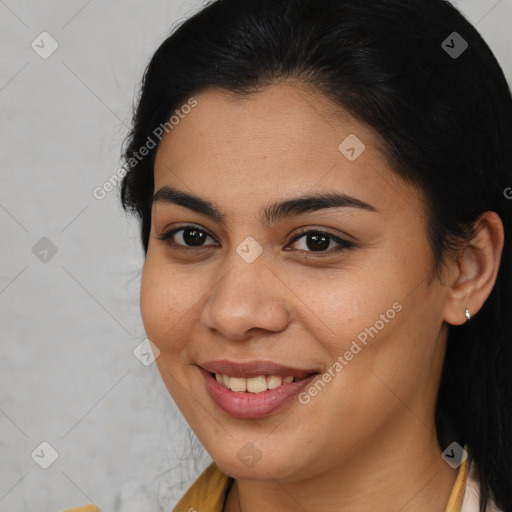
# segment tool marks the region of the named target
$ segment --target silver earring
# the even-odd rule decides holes
[[[468,322],[471,318],[471,315],[469,310],[466,306],[465,313],[465,315],[467,319]]]

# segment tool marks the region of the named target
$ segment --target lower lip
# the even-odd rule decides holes
[[[198,367],[204,379],[208,392],[217,405],[226,413],[236,418],[249,419],[253,419],[263,417],[272,414],[288,403],[301,392],[301,390],[310,384],[318,374],[313,374],[306,378],[296,382],[286,383],[274,389],[268,389],[260,393],[242,392],[236,392],[229,389],[218,383],[215,377],[212,377],[209,372],[200,367]]]

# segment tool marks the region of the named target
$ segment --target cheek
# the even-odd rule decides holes
[[[186,337],[183,333],[189,323],[193,313],[193,309],[200,299],[200,292],[203,288],[198,281],[199,277],[181,276],[170,264],[159,262],[153,257],[147,257],[144,266],[141,279],[140,298],[141,316],[147,337],[152,341],[162,350],[167,350],[177,351],[181,349],[180,345]]]
[[[377,323],[378,331],[388,329],[388,324],[393,323],[396,312],[393,305],[405,295],[403,288],[404,284],[388,257],[386,261],[381,261],[374,265],[346,266],[340,270],[330,269],[328,277],[324,278],[313,271],[303,273],[292,285],[294,296],[299,298],[295,305],[301,316],[300,321],[315,339],[322,342],[334,358],[349,349],[352,341],[361,333],[364,340],[365,329]],[[380,316],[385,315],[384,321]]]
[[[309,307],[316,315],[309,321],[302,319],[307,329],[323,346],[331,358],[332,364],[338,360],[338,365],[331,369],[336,376],[334,385],[328,385],[333,392],[345,393],[347,389],[358,390],[359,398],[352,402],[350,397],[344,396],[343,400],[347,408],[355,412],[359,409],[363,398],[376,406],[387,401],[374,400],[383,393],[385,399],[389,392],[368,369],[373,368],[378,373],[383,371],[391,382],[401,379],[393,370],[403,369],[401,375],[407,377],[412,367],[416,368],[428,347],[415,348],[415,338],[419,337],[418,327],[421,323],[422,286],[411,295],[411,290],[424,276],[421,267],[409,264],[395,246],[377,258],[373,257],[371,262],[345,269],[332,279],[319,280],[302,280],[303,290],[301,297],[308,297]],[[309,295],[304,294],[306,290],[310,290]]]

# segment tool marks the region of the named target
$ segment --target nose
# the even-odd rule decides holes
[[[200,320],[205,327],[216,331],[226,338],[240,341],[246,339],[249,331],[257,329],[272,332],[279,332],[285,329],[289,322],[290,316],[290,309],[287,299],[286,286],[269,267],[263,253],[253,263],[247,263],[234,250],[229,261],[229,266],[211,290],[200,315]]]

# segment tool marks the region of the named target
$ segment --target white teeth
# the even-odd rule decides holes
[[[274,389],[284,384],[288,384],[300,379],[289,376],[284,377],[276,375],[271,375],[267,376],[263,375],[249,378],[233,377],[219,374],[215,374],[216,381],[227,388],[237,392],[244,392],[259,393],[267,390],[268,389]]]
[[[249,378],[247,380],[247,391],[254,393],[258,393],[266,390],[267,388],[267,381],[265,376],[259,376],[255,377]]]
[[[230,389],[234,391],[242,392],[246,391],[247,387],[247,379],[243,378],[233,377],[231,377],[230,382]]]
[[[278,387],[282,384],[283,380],[284,379],[280,376],[269,376],[267,379],[267,385],[268,389],[274,389]]]

